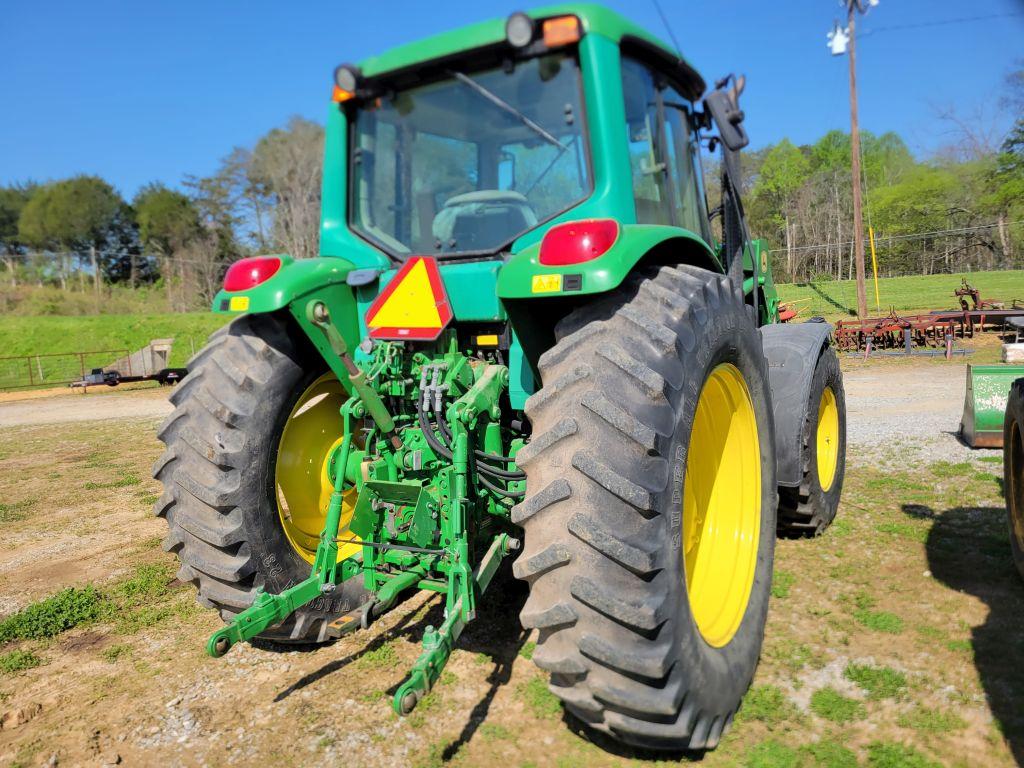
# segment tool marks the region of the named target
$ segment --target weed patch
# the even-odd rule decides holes
[[[39,602],[30,605],[0,622],[0,643],[21,639],[38,639],[52,637],[79,625],[93,621],[100,617],[103,609],[103,600],[101,595],[93,586],[88,586],[83,589],[69,588]]]
[[[0,655],[0,674],[12,674],[34,668],[40,666],[43,662],[39,657],[30,652],[19,650],[16,650]]]
[[[889,667],[874,667],[867,665],[849,664],[844,671],[844,677],[857,685],[868,693],[868,698],[872,700],[878,700],[898,697],[906,690],[907,682],[904,674]]]
[[[359,658],[356,663],[360,668],[368,670],[377,669],[381,669],[394,665],[398,660],[398,654],[392,642],[386,642],[378,647],[365,652]]]
[[[532,641],[528,641],[523,644],[518,653],[519,656],[527,660],[532,660],[536,647],[536,643]]]
[[[810,706],[812,712],[820,717],[838,724],[844,724],[864,719],[866,715],[866,709],[862,703],[854,699],[844,696],[831,687],[826,687],[815,692],[811,697]]]

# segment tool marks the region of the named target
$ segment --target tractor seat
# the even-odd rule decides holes
[[[486,250],[497,247],[537,224],[537,218],[526,197],[516,191],[480,190],[455,196],[446,201],[443,208],[434,219],[432,226],[433,237],[442,243],[442,250],[456,248],[461,251]]]

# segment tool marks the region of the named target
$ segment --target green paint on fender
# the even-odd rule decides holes
[[[657,246],[673,242],[680,249],[698,249],[702,256],[717,262],[715,254],[699,235],[684,229],[670,226],[628,224],[623,226],[613,246],[598,258],[579,264],[553,267],[539,264],[540,243],[524,250],[512,258],[498,273],[497,294],[503,299],[545,298],[555,296],[602,293],[616,288],[644,255]],[[553,275],[561,276],[561,290],[542,290],[548,284],[543,277]],[[566,285],[573,287],[573,281],[565,279],[565,275],[580,275],[579,289],[565,290]],[[680,261],[691,260],[682,257]]]

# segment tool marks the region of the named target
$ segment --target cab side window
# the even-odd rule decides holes
[[[664,84],[656,73],[637,60],[624,56],[622,60],[622,81],[626,111],[627,137],[637,218],[638,223],[682,226],[712,242],[705,201],[697,169],[698,137],[691,127],[689,102],[671,87]]]
[[[702,236],[708,243],[712,242],[704,193],[699,168],[699,137],[693,129],[688,102],[672,88],[667,88],[662,92],[664,104],[666,140],[669,170],[676,193],[674,197],[678,225]]]
[[[653,75],[648,68],[636,60],[624,57],[622,61],[622,83],[625,100],[627,138],[637,216],[637,222],[641,224],[672,224],[672,215],[663,149],[661,145],[662,133],[658,119],[657,96]]]

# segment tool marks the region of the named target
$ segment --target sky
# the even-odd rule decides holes
[[[178,185],[186,174],[208,175],[234,146],[252,146],[262,134],[296,114],[323,122],[327,110],[333,67],[438,32],[519,9],[523,3],[498,0],[279,2],[228,0],[149,0],[145,2],[4,0],[0,33],[0,184],[29,180],[48,181],[86,172],[104,177],[128,198],[151,180]],[[897,131],[920,159],[951,140],[936,111],[953,105],[963,116],[1006,127],[1009,117],[996,115],[1004,76],[1024,55],[1024,0],[881,0],[857,26],[861,128],[876,132]],[[830,128],[849,129],[847,58],[830,56],[825,35],[843,12],[838,0],[659,0],[683,53],[710,82],[729,72],[745,73],[748,85],[742,100],[753,149],[787,137],[796,144],[812,142]],[[663,38],[669,39],[653,0],[606,0],[606,4]]]

